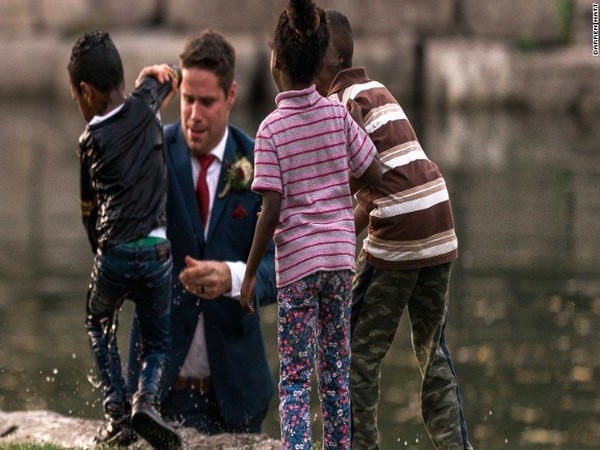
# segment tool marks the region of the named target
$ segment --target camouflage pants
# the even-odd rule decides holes
[[[380,270],[375,268],[360,255],[353,287],[352,326],[350,384],[353,422],[352,427],[353,434],[352,449],[357,450],[379,450],[377,420],[382,362],[391,345],[404,308],[407,306],[411,325],[413,348],[422,374],[421,397],[421,411],[426,429],[436,449],[472,449],[467,437],[467,433],[456,376],[445,341],[444,332],[448,306],[448,293],[450,273],[450,263],[417,270]]]

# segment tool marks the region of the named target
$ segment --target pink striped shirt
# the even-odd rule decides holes
[[[252,189],[257,192],[271,190],[283,194],[279,222],[275,233],[277,286],[282,287],[318,271],[354,270],[355,260],[355,232],[348,169],[358,178],[362,175],[376,156],[376,149],[367,134],[351,119],[344,106],[319,95],[313,86],[302,90],[281,92],[276,98],[277,109],[265,118],[259,128],[255,143],[255,173]]]

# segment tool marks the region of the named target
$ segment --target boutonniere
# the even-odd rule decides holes
[[[223,198],[228,194],[230,190],[236,192],[242,192],[250,189],[253,178],[253,165],[245,156],[237,159],[232,163],[226,163],[226,173],[225,178],[226,184],[223,190],[218,195],[219,198]]]

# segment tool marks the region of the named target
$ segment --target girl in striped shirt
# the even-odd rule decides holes
[[[349,181],[352,176],[367,184],[379,183],[382,173],[375,147],[366,134],[352,119],[345,106],[320,96],[312,81],[320,69],[328,42],[328,32],[325,12],[309,0],[290,0],[278,19],[273,35],[271,61],[271,72],[280,92],[276,98],[277,109],[260,124],[255,143],[255,177],[251,188],[263,195],[263,203],[241,289],[241,305],[251,313],[258,265],[271,239],[275,241],[278,296],[280,377],[280,424],[283,449],[312,449],[309,406],[311,374],[316,362],[323,426],[323,449],[349,449],[351,421],[348,372],[350,359],[350,314],[351,285],[355,262],[355,230]]]

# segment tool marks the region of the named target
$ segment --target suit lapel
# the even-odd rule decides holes
[[[226,145],[220,172],[219,179],[211,213],[211,217],[209,225],[208,239],[209,243],[217,225],[220,222],[228,200],[228,197],[219,198],[219,194],[224,190],[226,184],[225,180],[228,168],[228,164],[234,163],[235,153],[237,148],[230,130]]]
[[[200,218],[199,206],[198,206],[195,188],[195,183],[192,176],[192,172],[190,154],[182,134],[180,126],[179,127],[174,145],[168,147],[170,151],[169,156],[174,171],[175,179],[171,182],[179,185],[179,189],[182,195],[183,206],[187,211],[195,233],[198,238],[198,243],[202,253],[204,248],[204,235]]]

